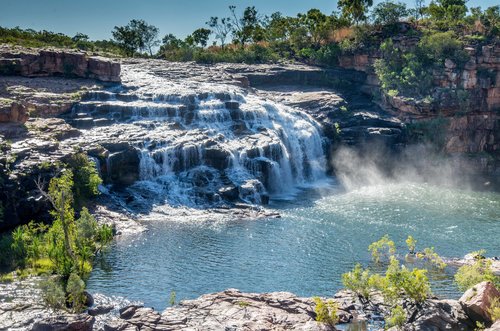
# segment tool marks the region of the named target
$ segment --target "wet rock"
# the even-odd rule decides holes
[[[90,331],[93,329],[93,325],[95,321],[95,317],[85,314],[81,314],[79,315],[64,315],[56,316],[44,319],[35,323],[32,329],[34,331]]]
[[[131,146],[127,146],[127,148],[123,150],[115,152],[109,155],[107,162],[108,169],[106,173],[110,175],[106,178],[112,183],[123,185],[130,185],[139,179],[139,165],[140,161],[138,153],[136,149]]]
[[[89,315],[94,316],[106,314],[110,312],[114,309],[114,306],[110,305],[100,305],[98,306],[92,307],[88,309],[88,313]]]
[[[488,323],[492,323],[491,317],[488,310],[493,299],[500,298],[500,293],[495,287],[493,283],[485,281],[474,286],[466,291],[459,300],[462,305],[464,309],[470,317],[476,320]]]
[[[205,163],[210,166],[216,169],[221,170],[225,170],[229,166],[230,158],[230,152],[218,146],[213,146],[204,149],[204,155]]]
[[[243,293],[237,290],[232,289],[222,292],[206,295],[194,300],[182,301],[179,306],[166,309],[161,316],[161,321],[166,321],[162,324],[176,330],[189,330],[193,329],[214,330],[232,329],[239,330],[327,330],[326,326],[315,321],[314,304],[311,299],[298,297],[290,293],[280,292],[259,294],[255,293]]]
[[[228,201],[234,201],[238,200],[239,196],[239,191],[237,186],[231,185],[232,186],[227,186],[223,187],[218,190],[218,194]]]
[[[468,330],[474,328],[475,324],[465,312],[459,302],[455,300],[437,300],[431,299],[423,303],[421,307],[410,306],[406,315],[410,316],[404,329],[413,330]]]

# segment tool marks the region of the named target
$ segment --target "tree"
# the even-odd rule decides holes
[[[311,9],[304,15],[299,14],[299,18],[301,22],[306,28],[313,44],[317,47],[319,47],[322,41],[326,40],[330,31],[330,22],[329,17],[324,14],[318,9]]]
[[[380,25],[392,25],[397,23],[409,15],[409,11],[404,3],[399,2],[385,1],[377,4],[373,10],[372,15],[374,23]]]
[[[215,33],[216,38],[220,41],[221,47],[224,48],[227,37],[230,34],[231,30],[231,20],[229,17],[220,19],[220,21],[218,17],[211,17],[209,21],[205,23],[212,28]]]
[[[209,37],[212,32],[211,30],[203,28],[199,28],[192,33],[192,38],[195,45],[201,45],[202,47],[206,47]]]
[[[72,36],[72,41],[74,42],[87,41],[89,40],[89,36],[85,34],[81,33],[77,33],[73,38]]]
[[[163,45],[161,46],[162,50],[171,50],[180,48],[182,45],[183,41],[179,39],[175,36],[172,34],[168,34],[167,36],[166,34],[162,40]]]
[[[126,26],[121,27],[115,26],[115,27],[112,33],[115,40],[120,43],[128,55],[133,56],[138,49],[142,51],[149,51],[150,55],[153,56],[152,48],[159,44],[158,36],[159,30],[157,27],[148,24],[143,20],[132,19]]]
[[[233,17],[231,21],[231,31],[233,35],[234,41],[239,44],[243,47],[247,42],[254,41],[262,40],[263,34],[262,28],[258,17],[258,13],[254,6],[246,8],[243,13],[243,17],[238,17],[236,13],[236,6],[230,6],[229,8]]]
[[[127,56],[133,56],[139,47],[140,43],[136,30],[135,32],[130,26],[122,26],[124,27],[115,26],[112,32],[113,37],[120,46],[124,51]]]
[[[466,1],[464,0],[437,0],[431,2],[427,10],[433,20],[442,20],[455,22],[464,18],[467,12]]]
[[[366,13],[369,7],[373,6],[373,0],[338,0],[338,6],[341,11],[343,16],[353,21],[357,24],[362,21],[366,19]]]
[[[415,18],[417,21],[421,19],[423,17],[424,13],[424,6],[425,0],[415,0],[415,7],[414,12]]]
[[[290,36],[291,25],[293,20],[292,18],[282,16],[281,12],[275,12],[269,17],[266,16],[265,21],[265,29],[267,33],[267,39],[270,41],[286,41]]]

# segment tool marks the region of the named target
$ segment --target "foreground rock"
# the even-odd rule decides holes
[[[250,293],[243,293],[237,290],[231,289],[223,292],[205,295],[193,300],[182,301],[179,306],[166,309],[161,315],[151,309],[137,306],[131,306],[121,310],[121,320],[106,326],[104,330],[131,330],[135,327],[140,329],[169,330],[309,330],[329,330],[326,326],[316,322],[313,301],[309,298],[300,298],[290,293],[280,292],[262,294]]]
[[[89,331],[93,330],[93,326],[96,318],[86,314],[81,314],[79,315],[63,315],[52,317],[36,322],[33,326],[32,330],[35,331]]]
[[[479,321],[489,324],[493,322],[489,310],[491,304],[494,299],[500,299],[500,293],[495,287],[492,282],[484,281],[467,290],[459,300],[467,314],[472,318]]]

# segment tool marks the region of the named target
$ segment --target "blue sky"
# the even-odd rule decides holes
[[[43,29],[67,34],[72,36],[78,32],[86,33],[92,39],[106,39],[111,38],[111,31],[115,25],[124,25],[133,18],[143,19],[160,28],[160,36],[171,33],[180,37],[184,37],[197,28],[203,27],[205,22],[212,16],[226,16],[228,12],[228,6],[233,4],[242,9],[247,6],[254,5],[262,14],[268,14],[279,11],[287,15],[295,15],[299,12],[304,12],[311,8],[317,8],[326,13],[330,13],[336,9],[336,0],[330,0],[239,0],[91,0],[0,0],[0,26],[11,27],[19,26],[23,28]],[[480,6],[484,8],[498,4],[497,0],[482,0],[478,1],[470,0],[467,6]],[[409,5],[413,5],[413,0],[405,0]]]

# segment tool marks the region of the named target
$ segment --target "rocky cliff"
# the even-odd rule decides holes
[[[63,50],[41,50],[7,46],[0,46],[0,76],[27,77],[33,78],[38,77],[58,77],[92,79],[103,82],[120,82],[120,65],[117,61],[97,56],[91,56],[82,52]],[[41,88],[41,81],[26,83],[28,85],[38,85],[39,90],[35,94],[33,89],[21,90],[12,87],[12,81],[4,78],[5,82],[0,87],[0,123],[12,122],[21,124],[26,122],[30,114],[34,116],[53,116],[69,110],[74,103],[79,99],[77,94],[68,93],[62,98],[51,95],[54,85],[58,84],[56,80],[43,81],[47,87],[47,92]],[[71,90],[59,83],[60,89]]]
[[[444,67],[433,71],[433,86],[429,98],[420,100],[399,95],[395,96],[380,94],[380,86],[372,64],[381,57],[380,50],[341,56],[339,62],[340,67],[354,70],[366,73],[366,79],[363,83],[363,91],[376,99],[380,99],[379,104],[411,127],[416,128],[414,138],[424,134],[422,129],[426,128],[432,135],[441,137],[438,146],[443,152],[455,158],[457,166],[465,172],[474,172],[484,175],[488,184],[491,180],[494,185],[499,185],[500,171],[500,44],[464,48],[471,57],[464,66],[459,66],[450,59],[445,60]],[[408,48],[417,43],[419,38],[411,37],[394,37],[393,42],[395,47]]]
[[[107,82],[120,82],[120,67],[119,63],[108,58],[89,55],[87,53],[67,50],[39,49],[14,48],[10,46],[0,46],[0,75],[13,75],[29,77],[40,77],[57,76],[87,78],[95,79]]]

